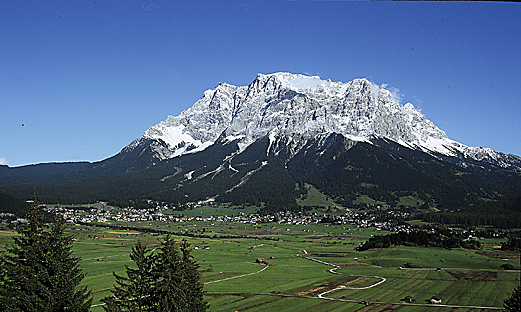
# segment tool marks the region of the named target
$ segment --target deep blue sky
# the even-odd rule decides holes
[[[409,101],[451,138],[466,145],[490,147],[501,152],[521,155],[521,4],[516,3],[297,1],[99,1],[4,1],[0,9],[0,163],[17,166],[33,163],[88,160],[95,161],[112,156],[155,124],[192,106],[206,90],[216,87],[220,81],[245,86],[255,79],[257,73],[288,72],[318,75],[322,78],[346,82],[363,76],[374,83],[399,89],[403,104]]]

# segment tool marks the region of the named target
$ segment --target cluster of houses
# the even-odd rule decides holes
[[[70,208],[59,206],[48,206],[44,207],[45,211],[62,215],[65,220],[72,223],[102,223],[111,221],[126,221],[130,222],[143,221],[169,221],[170,217],[162,213],[164,209],[142,209],[128,208],[118,209],[105,205],[104,207],[98,206],[94,208]]]
[[[255,213],[251,214],[247,214],[240,212],[235,216],[216,216],[212,215],[208,217],[180,216],[164,213],[169,207],[161,207],[145,209],[127,208],[115,208],[101,203],[92,208],[70,208],[58,206],[49,206],[43,207],[46,211],[62,215],[66,221],[77,224],[100,223],[104,223],[112,221],[124,221],[128,222],[147,221],[172,222],[192,222],[196,221],[213,223],[222,222],[228,222],[248,224],[271,223],[294,225],[306,225],[322,223],[327,226],[330,225],[342,225],[347,224],[354,225],[358,228],[374,227],[377,230],[385,230],[393,232],[410,232],[414,231],[414,227],[408,224],[397,225],[392,221],[397,215],[402,216],[403,212],[388,211],[389,221],[382,221],[382,216],[376,216],[368,212],[357,213],[347,209],[344,215],[334,216],[312,212],[289,212],[289,211],[263,215]],[[469,237],[473,237],[474,233],[468,232]],[[430,231],[434,232],[436,230],[423,229],[423,231]]]
[[[280,224],[303,225],[322,223],[332,223],[337,225],[344,224],[351,224],[361,228],[370,227],[375,227],[384,230],[397,231],[408,230],[409,225],[394,225],[390,222],[376,222],[377,218],[367,213],[356,213],[346,209],[346,214],[339,216],[331,216],[314,212],[307,213],[299,212],[280,212],[272,214],[263,215],[257,214],[245,214],[240,212],[235,216],[220,216],[198,217],[178,216],[164,213],[167,208],[161,207],[146,209],[124,208],[118,209],[105,205],[98,205],[93,208],[70,208],[59,206],[46,206],[44,210],[62,215],[65,220],[72,223],[101,223],[113,221],[121,221],[134,222],[138,221],[191,222],[195,221],[210,222],[229,222],[253,224],[275,222]]]

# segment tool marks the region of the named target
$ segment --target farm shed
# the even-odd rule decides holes
[[[442,299],[442,297],[438,296],[433,296],[432,298],[431,296],[430,303],[433,304],[440,304]]]
[[[416,300],[411,297],[413,296],[406,296],[404,299],[406,303],[416,303]]]

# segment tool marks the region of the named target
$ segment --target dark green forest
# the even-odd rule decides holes
[[[340,135],[330,135],[326,137],[295,142],[307,142],[294,153],[291,144],[283,139],[272,142],[266,137],[253,143],[241,153],[237,153],[237,143],[220,141],[201,152],[159,161],[149,149],[123,151],[119,154],[103,161],[94,163],[39,164],[17,168],[0,167],[0,193],[24,201],[35,189],[45,203],[78,204],[104,201],[119,207],[149,208],[151,203],[164,203],[181,210],[191,203],[212,198],[218,203],[262,206],[265,213],[283,210],[300,210],[296,200],[307,193],[303,184],[310,184],[343,207],[364,209],[363,205],[354,202],[361,196],[366,196],[392,209],[406,209],[400,203],[400,198],[411,196],[422,202],[420,219],[431,222],[469,225],[491,225],[501,228],[519,227],[519,198],[521,194],[521,173],[483,163],[475,164],[469,161],[465,166],[458,165],[459,158],[441,160],[424,152],[409,149],[395,143],[378,139],[371,144],[351,141]]]
[[[402,245],[409,246],[437,247],[449,249],[454,248],[479,249],[482,244],[478,241],[465,239],[469,236],[461,232],[459,233],[446,229],[437,229],[434,231],[416,230],[411,232],[403,232],[394,233],[382,236],[379,235],[372,237],[356,250],[363,251],[375,248],[388,248],[392,246],[398,246]]]
[[[470,206],[462,211],[442,212],[423,212],[419,215],[421,220],[432,223],[447,224],[455,224],[467,227],[471,227],[487,225],[502,229],[521,228],[521,197],[515,197],[513,198],[503,199],[495,201],[488,201],[480,205]]]

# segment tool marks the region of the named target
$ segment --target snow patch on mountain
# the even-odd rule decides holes
[[[478,147],[469,147],[448,138],[444,132],[427,119],[410,102],[402,106],[399,102],[400,95],[397,90],[387,90],[385,85],[378,86],[365,79],[356,79],[347,83],[322,80],[317,76],[309,76],[287,73],[276,73],[268,75],[258,74],[255,80],[248,86],[235,86],[222,82],[214,89],[205,91],[201,99],[178,116],[170,116],[165,120],[147,130],[142,138],[154,141],[152,148],[160,159],[164,159],[201,151],[220,139],[226,142],[237,142],[240,153],[257,140],[267,136],[270,142],[267,151],[276,153],[277,143],[282,137],[294,155],[310,138],[323,137],[333,133],[340,134],[353,141],[370,142],[376,138],[389,139],[409,148],[419,149],[427,153],[484,161],[504,167],[516,163],[508,156],[490,149]],[[133,148],[145,140],[137,140],[127,147]],[[521,162],[517,160],[517,168]]]

